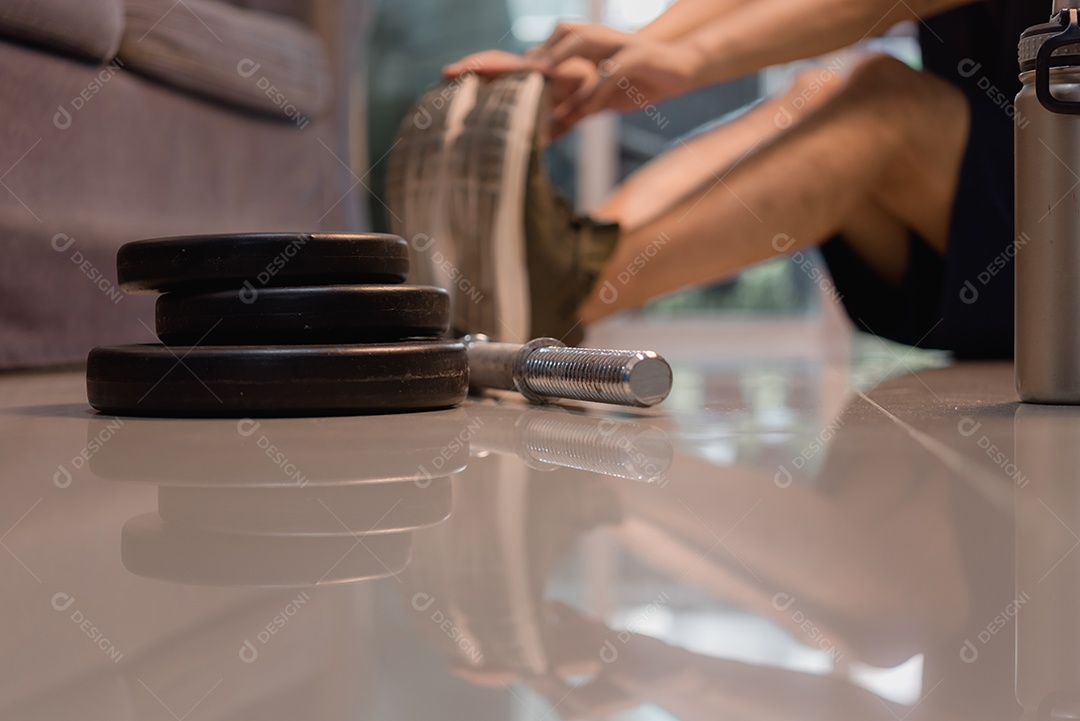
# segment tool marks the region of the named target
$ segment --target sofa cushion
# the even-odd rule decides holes
[[[314,32],[297,21],[261,11],[242,9],[214,0],[125,0],[126,23],[118,56],[127,69],[187,91],[297,124],[303,128],[328,105],[330,82],[323,43]]]
[[[310,21],[312,12],[312,3],[307,0],[224,0],[230,4],[240,7],[265,11],[280,15],[291,17],[301,21]]]
[[[120,44],[124,22],[123,0],[3,0],[0,4],[0,35],[61,52],[106,63],[114,57]]]

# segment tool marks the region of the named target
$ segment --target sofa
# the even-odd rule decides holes
[[[184,234],[280,230],[359,230],[367,228],[361,68],[370,14],[366,0],[4,0],[0,8],[0,208],[0,370],[80,364],[94,345],[153,341],[153,297],[122,294],[116,286],[115,254],[120,244],[141,238]]]

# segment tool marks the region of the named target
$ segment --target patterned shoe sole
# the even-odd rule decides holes
[[[456,304],[454,326],[472,333],[484,333],[495,339],[511,342],[525,342],[530,336],[530,295],[526,262],[524,212],[529,159],[544,94],[544,78],[538,73],[515,73],[480,84],[472,110],[464,117],[464,129],[456,138],[450,153],[449,217],[451,234],[457,247],[460,273],[475,291]]]
[[[421,97],[403,121],[388,160],[387,195],[388,223],[393,233],[402,236],[410,243],[410,283],[440,286],[450,291],[453,307],[460,305],[453,269],[457,268],[455,246],[448,215],[449,151],[463,127],[463,117],[473,106],[480,81],[476,76],[463,76],[459,81],[437,86]]]
[[[525,248],[524,209],[530,150],[545,89],[542,75],[517,73],[486,82],[470,75],[425,93],[401,125],[398,140],[389,157],[387,200],[391,230],[409,240],[412,269],[411,282],[441,286],[451,293],[453,312],[452,328],[458,333],[485,333],[497,340],[522,341],[529,337],[530,304]]]

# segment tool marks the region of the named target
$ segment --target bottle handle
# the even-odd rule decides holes
[[[1080,44],[1080,21],[1077,9],[1069,9],[1060,14],[1060,22],[1066,27],[1060,32],[1047,39],[1040,48],[1036,57],[1035,80],[1036,97],[1046,110],[1056,113],[1080,115],[1080,102],[1061,100],[1053,95],[1050,86],[1050,68],[1051,56],[1054,51],[1064,46]]]

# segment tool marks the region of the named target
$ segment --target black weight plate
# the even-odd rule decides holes
[[[227,289],[240,290],[250,293],[266,287],[404,282],[408,272],[408,246],[402,237],[384,234],[314,233],[290,232],[185,236],[135,241],[121,246],[117,254],[118,281],[121,288],[129,293],[170,292],[175,291],[198,292]]]
[[[415,341],[393,344],[363,345],[170,347],[158,345],[137,345],[93,348],[87,362],[87,394],[91,407],[115,415],[166,417],[270,417],[348,415],[428,410],[454,406],[465,400],[469,372],[464,345],[453,341]]]
[[[158,298],[156,308],[156,330],[161,341],[168,345],[210,344],[246,345],[269,344],[281,345],[335,343],[365,343],[442,336],[448,330],[450,319],[450,297],[442,288],[399,285],[371,285],[367,286],[321,286],[302,288],[263,288],[248,296],[233,290],[196,294],[166,293]]]

